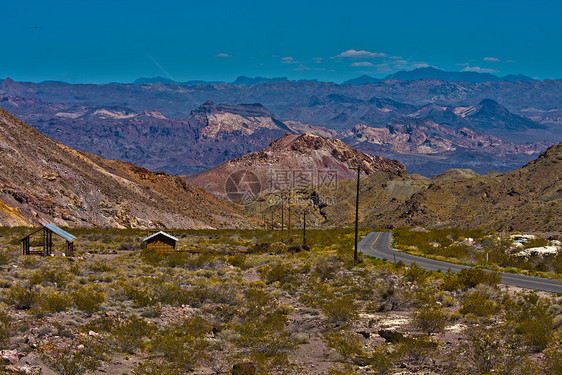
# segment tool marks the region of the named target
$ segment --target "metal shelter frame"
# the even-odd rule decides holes
[[[21,250],[23,255],[37,255],[48,256],[52,254],[53,248],[52,238],[53,233],[66,240],[66,245],[65,256],[73,256],[74,246],[73,242],[76,237],[71,234],[52,224],[48,224],[43,227],[36,230],[24,237],[20,239]],[[42,250],[31,250],[31,236],[42,231]]]

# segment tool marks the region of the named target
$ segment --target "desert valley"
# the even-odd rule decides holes
[[[562,72],[559,67],[560,4],[549,0],[532,6],[525,2],[381,2],[289,1],[285,3],[145,1],[5,3],[3,54],[0,68],[0,373],[46,375],[266,375],[443,374],[562,375]]]

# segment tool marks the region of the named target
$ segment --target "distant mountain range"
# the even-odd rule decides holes
[[[531,82],[536,80],[521,74],[499,77],[490,73],[485,73],[468,71],[462,72],[449,72],[431,67],[425,67],[407,71],[400,71],[389,75],[382,79],[375,78],[365,75],[343,82],[342,84],[360,85],[379,82],[392,80],[411,81],[429,79],[454,82],[471,82],[475,83],[490,82],[500,82],[504,81],[513,82]]]
[[[471,82],[475,83],[490,82],[500,82],[504,81],[513,82],[531,82],[536,80],[530,77],[520,74],[516,75],[512,74],[500,77],[489,73],[485,73],[469,71],[462,72],[451,72],[445,71],[432,67],[425,67],[407,71],[400,71],[389,75],[384,78],[375,78],[367,75],[363,75],[343,82],[342,85],[360,85],[372,83],[376,83],[391,80],[413,81],[416,80],[431,79],[454,82]],[[282,82],[316,82],[316,80],[291,81],[286,77],[267,78],[263,77],[252,77],[240,76],[230,84],[237,86],[250,86],[263,83]],[[222,81],[207,81],[195,80],[183,82],[177,82],[171,79],[162,77],[155,77],[151,78],[139,78],[132,83],[136,85],[159,83],[168,84],[174,84],[190,86],[202,84],[226,83]]]
[[[29,83],[6,79],[0,83],[0,105],[51,137],[72,147],[109,158],[132,162],[150,169],[177,174],[198,173],[245,154],[261,150],[274,140],[288,132],[295,134],[310,133],[342,139],[364,152],[398,159],[412,172],[432,175],[454,166],[472,168],[481,173],[491,170],[505,171],[519,167],[530,160],[549,145],[562,140],[562,81],[522,81],[459,82],[424,79],[411,81],[395,80],[356,85],[321,82],[295,82],[282,80],[249,85],[235,85],[223,83],[205,83],[193,85],[150,83],[137,85],[131,84],[76,85],[57,82]],[[369,141],[360,136],[356,139],[352,130],[366,127]],[[387,136],[372,128],[388,132]],[[239,83],[255,81],[242,79]]]
[[[400,71],[389,75],[383,80],[397,80],[410,81],[426,79],[434,79],[443,81],[460,82],[471,82],[475,83],[504,81],[519,82],[524,82],[535,81],[531,78],[523,75],[508,75],[503,77],[499,77],[489,73],[485,73],[469,71],[453,72],[449,72],[431,67],[425,67],[409,71]]]

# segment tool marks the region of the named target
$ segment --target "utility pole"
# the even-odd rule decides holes
[[[289,191],[288,208],[288,236],[290,239],[291,235],[291,196],[291,191]]]
[[[262,202],[263,201],[259,200],[259,213],[260,211],[262,218],[262,222],[263,220],[265,228],[267,231],[267,224],[265,218],[265,214],[262,208]]]
[[[303,211],[303,247],[306,246],[306,207]]]
[[[284,195],[281,195],[281,231],[282,233],[280,234],[283,234],[284,228]]]
[[[357,264],[358,260],[358,221],[359,203],[360,181],[360,172],[363,171],[367,171],[367,169],[359,167],[355,167],[357,168],[349,168],[352,170],[357,170],[356,196],[356,200],[355,221],[355,235],[354,258],[354,263]]]

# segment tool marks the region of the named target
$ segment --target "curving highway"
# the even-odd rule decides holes
[[[428,270],[446,272],[450,269],[453,272],[459,272],[461,269],[470,267],[457,264],[434,260],[405,253],[395,250],[391,248],[391,232],[370,232],[358,245],[358,250],[367,255],[393,262],[401,261],[406,264],[416,263],[421,267]],[[554,280],[507,273],[501,273],[503,284],[518,287],[558,293],[562,293],[562,280]]]

